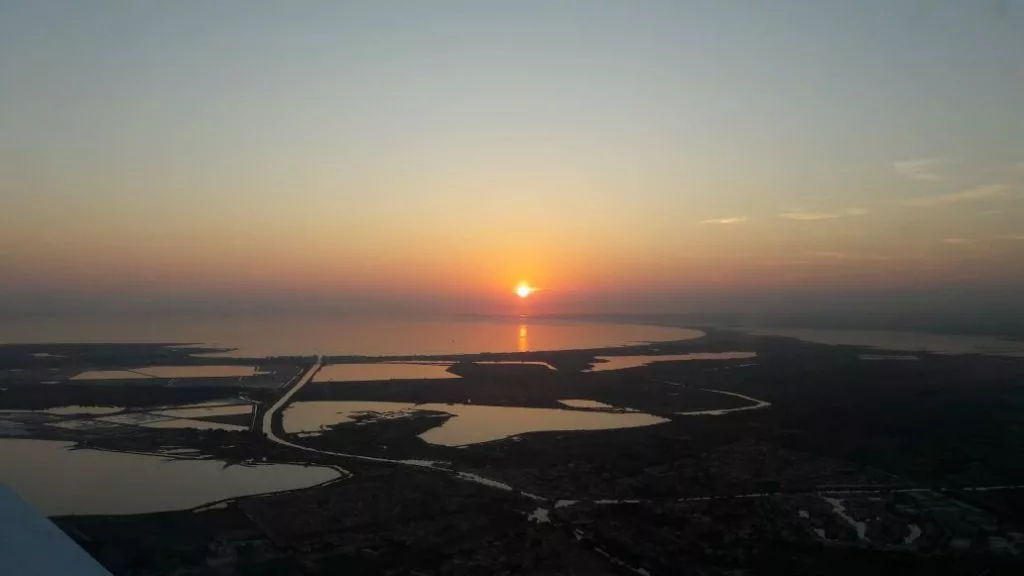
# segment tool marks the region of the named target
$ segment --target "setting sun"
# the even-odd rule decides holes
[[[515,293],[521,298],[525,298],[529,296],[535,289],[525,282],[521,282],[515,286]]]

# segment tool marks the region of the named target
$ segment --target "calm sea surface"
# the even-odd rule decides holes
[[[306,355],[314,354],[341,355],[449,354],[487,352],[505,352],[596,348],[644,342],[692,339],[704,335],[700,331],[682,328],[607,323],[542,320],[526,318],[480,318],[406,319],[369,317],[303,316],[233,316],[222,318],[168,318],[49,319],[0,323],[0,343],[113,343],[164,342],[189,343],[238,348],[233,356]]]

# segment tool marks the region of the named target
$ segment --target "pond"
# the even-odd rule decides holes
[[[337,478],[339,472],[324,467],[272,464],[245,466],[226,466],[224,462],[211,460],[168,460],[160,457],[89,450],[69,450],[71,443],[44,440],[0,439],[0,480],[45,514],[52,516],[75,514],[130,514],[185,509],[228,498],[309,487]]]
[[[381,418],[399,418],[412,416],[417,411],[439,412],[453,415],[418,436],[427,443],[445,446],[458,446],[493,441],[531,432],[614,429],[646,426],[667,422],[664,418],[637,412],[612,412],[459,404],[346,401],[312,401],[292,403],[283,414],[283,425],[286,432],[293,434],[317,433],[333,425],[354,421],[356,416],[369,414]]]

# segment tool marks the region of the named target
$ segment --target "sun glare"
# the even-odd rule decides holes
[[[525,282],[520,282],[515,288],[515,293],[521,298],[525,298],[529,296],[535,289]]]

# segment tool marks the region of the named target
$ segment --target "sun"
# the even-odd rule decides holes
[[[519,282],[515,288],[515,293],[521,298],[525,298],[529,296],[535,289],[525,282]]]

